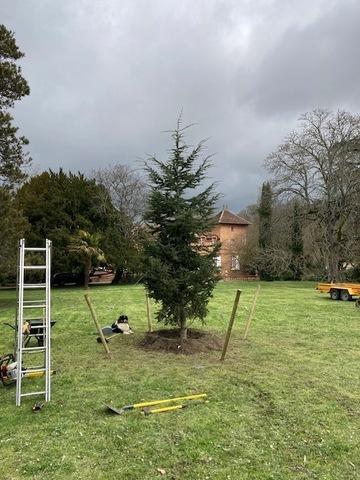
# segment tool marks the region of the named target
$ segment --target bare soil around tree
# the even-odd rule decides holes
[[[168,329],[162,329],[147,333],[145,337],[140,343],[140,347],[150,351],[161,351],[179,354],[194,354],[203,352],[218,351],[222,350],[223,342],[219,337],[209,332],[190,328],[188,330],[188,339],[180,341],[180,329],[176,328],[170,328]]]

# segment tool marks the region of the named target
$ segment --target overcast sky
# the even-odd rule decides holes
[[[36,172],[52,169],[90,174],[91,170],[117,163],[139,167],[137,160],[151,154],[165,161],[171,142],[166,130],[174,129],[179,114],[183,109],[183,124],[195,124],[187,133],[187,141],[192,144],[209,137],[206,154],[215,154],[210,176],[219,182],[218,191],[224,195],[218,207],[225,204],[235,213],[257,201],[262,183],[270,178],[263,167],[264,160],[281,142],[283,137],[297,127],[297,120],[301,114],[318,108],[345,109],[356,114],[360,113],[360,0],[0,0],[0,22],[15,33],[17,44],[27,56],[19,62],[32,90],[30,96],[17,103],[13,112],[15,123],[30,142],[29,148]]]

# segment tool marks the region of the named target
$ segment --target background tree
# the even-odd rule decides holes
[[[23,151],[23,147],[28,144],[28,140],[22,136],[17,136],[18,128],[12,125],[13,118],[7,110],[14,107],[15,101],[19,100],[23,97],[30,94],[30,90],[28,85],[21,73],[21,68],[14,62],[24,56],[16,44],[13,32],[7,30],[4,25],[0,25],[0,183],[10,188],[25,179],[24,167],[30,164],[31,160],[28,154]]]
[[[299,203],[296,200],[294,203],[292,223],[291,248],[292,255],[290,267],[293,273],[293,280],[301,280],[304,272],[304,246],[303,237],[302,226]]]
[[[105,194],[105,197],[98,197],[99,206],[103,203],[107,204],[110,200],[114,207],[112,214],[111,225],[105,233],[106,243],[104,247],[107,253],[107,261],[112,264],[116,272],[112,283],[116,283],[125,278],[124,275],[129,273],[134,274],[139,273],[141,266],[141,252],[139,235],[142,231],[142,218],[146,207],[148,190],[146,183],[141,177],[139,172],[127,165],[116,164],[105,167],[92,172],[93,176],[98,183],[106,188],[98,193]]]
[[[16,269],[18,241],[24,234],[28,227],[28,223],[14,203],[12,196],[9,192],[26,177],[23,168],[31,162],[28,154],[23,152],[23,147],[29,143],[25,137],[17,135],[18,128],[12,125],[13,118],[8,110],[14,107],[15,102],[30,93],[29,87],[21,72],[21,68],[14,63],[24,56],[16,44],[13,33],[6,29],[4,25],[0,24],[0,223],[1,227],[0,234],[0,282],[9,279],[13,280],[16,276]]]
[[[342,264],[346,258],[349,241],[347,227],[358,208],[360,193],[359,157],[360,141],[360,116],[344,111],[332,112],[321,108],[300,116],[300,131],[290,133],[276,150],[267,157],[265,165],[274,176],[272,184],[278,195],[287,198],[297,198],[306,205],[308,218],[312,219],[321,235],[321,252],[329,280],[336,280],[340,278]]]
[[[266,241],[271,239],[271,242],[263,241],[261,249],[259,240],[260,232],[260,198],[258,204],[251,205],[239,215],[248,219],[251,223],[248,229],[246,246],[239,249],[239,256],[246,272],[250,274],[261,274],[262,279],[273,280],[289,280],[294,278],[294,274],[292,262],[293,257],[292,250],[292,234],[293,204],[286,202],[281,202],[274,198],[272,199],[271,208],[271,238],[264,237]]]
[[[259,269],[260,277],[265,280],[273,280],[272,267],[272,249],[273,245],[272,238],[272,192],[270,182],[265,182],[262,186],[259,208],[258,212],[259,216],[259,242],[260,254]]]
[[[89,283],[89,278],[91,270],[92,258],[94,257],[99,262],[105,262],[105,258],[104,253],[99,246],[101,238],[99,233],[95,234],[91,234],[82,230],[78,230],[75,235],[74,234],[70,240],[69,250],[78,254],[84,258],[84,287],[87,291]]]
[[[93,176],[98,183],[104,185],[111,198],[112,203],[117,210],[125,228],[131,231],[134,225],[141,222],[147,203],[147,187],[146,183],[141,177],[138,171],[127,165],[118,164],[112,165],[110,164],[106,167],[100,168],[92,172]]]
[[[32,178],[21,187],[16,194],[16,201],[18,206],[23,212],[31,227],[27,234],[28,243],[35,246],[43,244],[45,238],[52,240],[52,267],[54,272],[61,271],[83,270],[83,259],[79,253],[69,252],[69,245],[79,230],[85,231],[90,235],[100,234],[99,247],[105,251],[102,247],[104,243],[110,244],[104,236],[104,231],[111,235],[111,220],[114,208],[110,202],[101,204],[101,209],[96,199],[103,194],[104,187],[96,184],[95,180],[87,180],[83,174],[76,175],[71,173],[67,174],[61,169],[57,173],[50,170]]]
[[[161,307],[157,314],[157,319],[165,323],[180,327],[180,335],[182,340],[187,338],[188,321],[199,318],[203,323],[207,314],[207,305],[218,278],[215,260],[218,254],[219,246],[209,251],[197,243],[198,235],[210,229],[209,219],[214,215],[214,206],[219,196],[213,192],[216,184],[212,184],[203,190],[199,191],[206,177],[210,165],[210,156],[203,156],[204,140],[189,151],[189,147],[184,140],[184,133],[187,127],[182,128],[180,116],[175,130],[170,133],[174,143],[169,159],[163,162],[151,156],[144,164],[150,183],[149,206],[145,214],[150,236],[144,243],[144,281],[150,296],[160,303]]]
[[[0,188],[0,266],[0,284],[5,281],[9,281],[14,282],[16,278],[17,264],[18,243],[19,239],[24,237],[30,226],[28,222],[21,212],[16,206],[11,194],[5,188]]]
[[[269,182],[265,182],[262,186],[259,208],[259,246],[261,250],[266,250],[272,248],[272,201],[273,203],[271,187]]]

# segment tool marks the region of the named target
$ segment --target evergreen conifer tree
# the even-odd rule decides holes
[[[220,245],[207,247],[200,245],[198,237],[211,229],[211,218],[214,213],[214,206],[219,197],[215,192],[215,182],[200,191],[211,163],[211,156],[203,156],[205,140],[193,147],[189,148],[184,139],[185,130],[189,127],[181,127],[181,115],[175,130],[170,133],[174,143],[168,160],[163,162],[152,156],[144,164],[150,183],[149,205],[145,217],[150,235],[144,243],[145,262],[144,267],[144,281],[150,296],[160,303],[157,319],[167,324],[179,327],[182,341],[187,338],[187,329],[190,321],[198,319],[204,323],[208,311],[207,306],[219,277],[215,261]]]
[[[259,242],[261,262],[260,261],[259,271],[261,278],[268,281],[273,280],[272,267],[272,257],[271,253],[272,247],[272,190],[269,182],[265,182],[262,186],[259,209],[258,208],[259,220]]]

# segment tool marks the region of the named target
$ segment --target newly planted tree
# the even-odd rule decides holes
[[[187,338],[187,329],[190,321],[197,319],[204,323],[207,313],[208,302],[219,278],[215,261],[220,245],[207,248],[198,243],[199,235],[209,230],[210,222],[218,196],[215,192],[215,183],[201,189],[210,165],[211,156],[204,156],[205,140],[190,148],[184,140],[184,134],[187,127],[181,127],[181,116],[175,130],[170,133],[174,143],[168,161],[161,161],[152,156],[144,164],[149,179],[150,189],[148,208],[145,215],[149,234],[144,242],[144,281],[150,296],[160,303],[157,319],[167,324],[179,327],[182,340]]]

